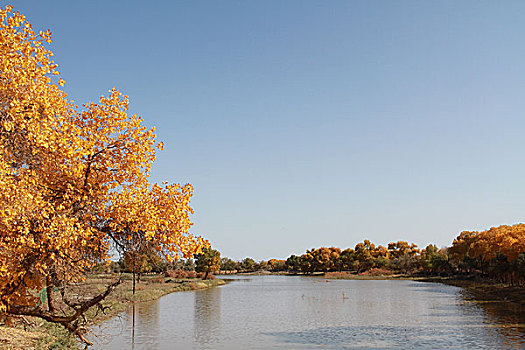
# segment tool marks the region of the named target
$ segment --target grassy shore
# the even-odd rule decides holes
[[[156,275],[143,276],[141,282],[136,285],[136,293],[132,294],[132,280],[130,275],[113,276],[105,274],[99,275],[90,275],[84,283],[76,287],[76,293],[88,293],[92,295],[99,291],[103,291],[107,285],[120,276],[124,280],[102,303],[104,313],[94,307],[87,312],[87,318],[91,325],[102,322],[115,316],[126,310],[130,303],[150,301],[155,300],[163,296],[174,292],[187,291],[209,288],[225,284],[225,280],[217,279],[210,280],[188,279],[176,279],[163,277]],[[0,349],[13,350],[47,350],[78,349],[76,339],[70,336],[66,330],[59,326],[37,319],[27,317],[23,323],[21,318],[15,327],[0,326]]]

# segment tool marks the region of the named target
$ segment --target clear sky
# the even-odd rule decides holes
[[[380,244],[402,239],[420,244],[448,245],[463,230],[476,230],[523,221],[525,190],[525,117],[525,1],[128,1],[14,1],[9,2],[28,17],[35,29],[52,29],[54,42],[51,46],[71,98],[80,103],[95,100],[114,86],[130,96],[132,112],[140,114],[166,144],[152,170],[152,180],[194,184],[194,232],[205,236],[224,255],[238,260],[247,256],[257,259],[284,258],[318,246],[352,247],[364,238]]]

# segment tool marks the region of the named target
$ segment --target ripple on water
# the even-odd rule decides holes
[[[479,304],[465,299],[460,288],[441,284],[409,281],[356,281],[344,280],[327,282],[318,278],[281,276],[251,276],[247,278],[236,277],[237,280],[219,288],[200,291],[170,294],[154,302],[137,305],[133,338],[131,312],[124,314],[121,319],[110,320],[103,326],[108,337],[94,349],[140,349],[157,350],[180,349],[273,349],[277,350],[302,349],[525,349],[525,333],[522,325],[525,321],[524,309],[495,304]]]

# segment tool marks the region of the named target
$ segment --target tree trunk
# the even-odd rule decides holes
[[[133,267],[133,286],[132,291],[133,289],[133,296],[135,293],[135,270]]]
[[[53,314],[55,313],[56,309],[54,299],[54,286],[51,281],[51,280],[50,276],[46,277],[46,291],[47,297],[48,311]]]
[[[108,285],[105,291],[88,300],[76,303],[74,312],[70,314],[58,314],[43,310],[43,309],[38,306],[16,305],[8,305],[7,314],[30,316],[37,317],[52,323],[59,324],[66,328],[70,332],[74,334],[87,345],[91,345],[91,342],[84,337],[85,330],[78,321],[88,309],[98,304],[107,297],[114,288],[122,282],[119,280],[109,285]],[[53,288],[54,286],[50,284],[45,288]],[[51,307],[54,307],[53,302]]]
[[[133,263],[133,296],[135,293],[135,282],[136,264],[136,256],[135,237],[135,232],[133,232],[132,240],[133,250],[133,257],[132,255]]]

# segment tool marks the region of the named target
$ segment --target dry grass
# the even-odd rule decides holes
[[[374,280],[397,279],[410,279],[410,277],[406,275],[400,275],[402,274],[395,275],[389,270],[377,269],[371,273],[363,273],[357,274],[346,271],[340,272],[329,272],[324,274],[324,277],[328,279],[340,279],[363,280]]]
[[[34,331],[24,331],[23,329],[19,329],[5,326],[0,326],[0,349],[10,350],[27,349],[35,349],[37,341],[41,339],[46,335],[42,333]]]
[[[125,274],[120,276],[105,274],[90,275],[84,283],[69,287],[69,292],[80,298],[94,295],[104,290],[108,284],[118,278],[123,278],[122,282],[102,303],[102,309],[92,308],[85,314],[91,325],[105,321],[125,311],[129,303],[155,300],[169,293],[202,289],[225,284],[225,281],[218,279],[211,280],[177,279],[155,275],[143,276],[141,282],[136,284],[136,291],[133,295],[131,275]],[[72,338],[66,330],[59,326],[38,319],[26,318],[32,324],[25,331],[20,325],[12,327],[0,326],[0,350],[55,350],[78,349],[76,339]]]
[[[359,273],[359,275],[366,276],[390,276],[394,274],[395,273],[391,270],[386,269],[382,268],[373,268],[371,269],[361,273]]]
[[[225,284],[223,280],[218,279],[214,280],[182,279],[177,279],[156,275],[144,276],[140,283],[136,284],[136,291],[134,296],[132,292],[132,281],[129,275],[123,275],[124,281],[103,301],[102,306],[108,309],[103,312],[94,308],[88,313],[88,319],[90,319],[92,324],[98,323],[115,316],[125,310],[129,302],[139,302],[155,300],[167,294],[175,292],[203,289]],[[82,287],[89,289],[96,288],[100,291],[104,289],[115,277],[110,275],[100,275],[90,277]]]

